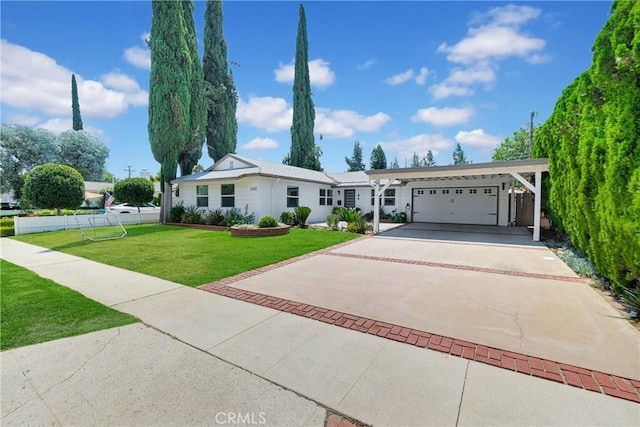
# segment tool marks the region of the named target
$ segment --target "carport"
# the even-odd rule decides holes
[[[515,181],[519,182],[535,195],[533,241],[540,241],[540,230],[542,187],[542,172],[549,172],[548,159],[542,158],[497,162],[428,167],[370,170],[366,172],[369,177],[370,183],[375,189],[374,206],[374,233],[379,233],[380,215],[380,199],[392,183],[400,182],[403,186],[406,200],[412,200],[407,203],[409,218],[413,221],[495,225],[511,225],[511,221],[505,221],[505,214],[502,212],[502,221],[497,220],[501,201],[511,206],[511,197]],[[508,190],[505,182],[510,182]]]

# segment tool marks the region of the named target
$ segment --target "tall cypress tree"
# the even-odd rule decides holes
[[[77,84],[75,74],[72,74],[71,84],[72,88],[72,102],[73,130],[83,130],[83,125],[81,116],[79,103],[78,96]]]
[[[288,164],[314,170],[322,170],[320,163],[321,150],[315,145],[313,132],[314,128],[315,112],[311,94],[308,60],[308,46],[305,11],[302,3],[299,7],[299,18],[296,41],[295,70],[293,89],[293,118],[291,130],[291,148],[288,158]]]
[[[186,30],[185,39],[189,49],[188,77],[190,93],[189,115],[190,119],[190,134],[185,148],[181,153],[178,161],[181,176],[188,175],[192,173],[193,168],[202,156],[202,149],[205,137],[206,117],[206,111],[204,93],[204,83],[203,70],[200,62],[198,49],[196,32],[194,20],[194,4],[193,0],[182,1]]]
[[[230,153],[235,153],[237,142],[237,123],[236,119],[237,99],[237,92],[234,85],[233,78],[228,66],[227,55],[227,46],[222,27],[223,21],[222,0],[207,0],[204,18],[205,22],[204,35],[204,55],[203,60],[204,80],[207,108],[207,122],[206,133],[208,152],[209,156],[215,161]]]
[[[162,221],[166,223],[171,205],[171,180],[175,179],[179,157],[187,145],[191,131],[190,118],[190,88],[189,71],[190,67],[189,48],[184,36],[186,32],[183,9],[181,1],[152,1],[152,17],[151,34],[149,44],[151,52],[151,66],[149,92],[148,123],[148,130],[151,148],[154,157],[161,165],[160,175],[163,183],[162,212]]]

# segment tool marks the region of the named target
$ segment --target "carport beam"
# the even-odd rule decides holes
[[[534,220],[533,237],[533,241],[540,241],[540,233],[541,211],[542,187],[541,171],[535,171],[535,186],[533,185],[527,180],[518,173],[516,172],[511,172],[511,175],[533,192],[534,196]]]
[[[388,180],[380,190],[380,181],[375,179],[374,184],[375,189],[374,193],[375,197],[374,198],[374,213],[373,217],[374,217],[373,231],[374,235],[379,233],[380,216],[380,197],[384,192],[391,184],[393,180]]]

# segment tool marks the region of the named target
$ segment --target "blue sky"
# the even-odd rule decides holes
[[[316,142],[323,149],[322,166],[328,172],[346,171],[345,156],[351,156],[354,141],[361,141],[367,166],[372,148],[380,142],[390,162],[396,156],[402,168],[415,151],[422,157],[431,148],[438,165],[450,164],[453,148],[458,141],[474,163],[489,161],[494,147],[528,121],[531,110],[537,112],[535,123],[545,122],[563,89],[591,65],[591,47],[607,18],[611,2],[444,2],[309,2],[304,3],[307,19],[312,88],[316,110]],[[147,105],[149,74],[149,54],[143,39],[150,29],[151,8],[150,1],[69,2],[1,1],[1,123],[44,127],[57,132],[71,128],[70,73],[77,74],[80,104],[85,129],[97,136],[111,149],[106,168],[117,177],[124,178],[130,165],[135,177],[144,169],[154,174],[160,169],[151,153],[147,131]],[[290,147],[293,64],[299,2],[270,2],[228,1],[224,3],[224,30],[229,49],[228,58],[239,65],[232,67],[240,99],[238,105],[238,155],[280,162]],[[202,50],[204,2],[197,1],[195,17]],[[200,163],[207,168],[212,162],[205,151]]]

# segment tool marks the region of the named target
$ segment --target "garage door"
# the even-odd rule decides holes
[[[497,204],[498,187],[451,187],[449,188],[422,188],[413,190],[413,222],[457,223],[466,224],[497,225]]]

